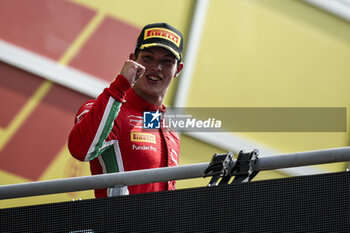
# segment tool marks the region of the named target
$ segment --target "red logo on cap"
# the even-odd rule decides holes
[[[144,36],[144,40],[151,38],[162,38],[171,41],[179,47],[180,46],[181,38],[180,36],[173,32],[169,30],[161,28],[153,28],[151,29],[146,29],[145,32]]]

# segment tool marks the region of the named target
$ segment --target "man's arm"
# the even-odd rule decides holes
[[[125,97],[126,92],[131,86],[144,72],[144,67],[133,61],[128,60],[124,65],[121,72],[108,88],[103,91],[95,101],[89,101],[82,106],[79,110],[76,117],[75,124],[69,136],[68,147],[72,155],[76,158],[82,161],[89,161],[95,158],[108,148],[110,145],[106,140],[112,129],[115,120],[118,115],[120,109]]]

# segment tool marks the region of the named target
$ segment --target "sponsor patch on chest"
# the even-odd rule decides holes
[[[144,150],[152,151],[156,152],[157,150],[158,149],[152,146],[141,145],[137,145],[133,144],[132,147],[133,150],[141,150],[146,151]]]
[[[156,136],[152,134],[147,133],[135,132],[131,132],[131,141],[136,142],[147,142],[151,143],[156,144]]]

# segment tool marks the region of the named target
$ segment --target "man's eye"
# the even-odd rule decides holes
[[[167,64],[174,64],[175,62],[173,60],[167,59],[163,61]]]
[[[152,58],[151,56],[143,56],[143,59],[148,61],[149,60],[153,59]]]

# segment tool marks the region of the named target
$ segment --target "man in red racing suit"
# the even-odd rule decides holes
[[[69,136],[68,146],[72,156],[82,161],[89,161],[92,175],[116,172],[155,168],[178,165],[180,145],[178,135],[170,129],[143,129],[143,111],[157,111],[163,114],[166,109],[163,102],[167,90],[173,78],[179,74],[183,67],[181,56],[183,45],[181,33],[169,25],[163,23],[148,25],[144,27],[140,34],[135,52],[130,55],[130,60],[126,61],[120,73],[112,83],[99,95],[97,99],[86,102],[79,110],[75,119],[75,124]],[[95,197],[102,197],[168,190],[173,190],[175,186],[175,181],[163,182],[116,188],[95,190]],[[177,41],[169,39],[170,32],[172,36],[177,36]],[[152,34],[152,30],[156,30],[158,34]]]

